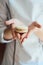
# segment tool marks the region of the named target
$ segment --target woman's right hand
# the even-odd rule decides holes
[[[16,39],[16,36],[14,30],[15,26],[14,28],[15,24],[15,19],[11,19],[7,21],[5,21],[5,25],[8,26],[12,27],[10,29],[12,32],[13,39]]]
[[[17,20],[13,19],[10,20],[5,22],[5,26],[6,25],[10,26],[11,24],[11,29],[13,38],[14,40],[18,38],[20,40],[21,44],[24,37],[26,38],[26,33],[22,34],[22,35],[14,31],[15,25],[23,24],[23,23]]]

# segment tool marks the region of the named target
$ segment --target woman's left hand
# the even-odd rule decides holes
[[[32,24],[28,26],[28,32],[23,34],[22,35],[18,33],[16,34],[19,39],[20,39],[21,43],[26,39],[24,38],[28,38],[28,36],[31,30],[33,30],[35,27],[40,28],[41,28],[41,25],[36,22],[33,22]]]

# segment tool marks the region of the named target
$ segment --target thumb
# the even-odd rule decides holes
[[[38,28],[41,28],[41,25],[36,22],[34,22],[34,26]]]

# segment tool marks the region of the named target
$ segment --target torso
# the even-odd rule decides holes
[[[36,21],[39,21],[39,17],[38,16],[39,16],[41,11],[42,11],[43,14],[43,11],[42,11],[43,8],[40,8],[40,6],[42,6],[43,7],[43,5],[38,5],[43,2],[38,2],[36,1],[36,4],[35,1],[33,2],[33,0],[31,0],[31,2],[29,0],[9,0],[9,3],[10,5],[9,6],[10,6],[10,9],[12,14],[12,18],[16,18],[22,21],[23,23],[28,26],[30,22],[31,23],[31,21],[37,20]],[[38,41],[36,41],[37,39],[36,37],[34,37],[35,40],[33,40],[33,37],[30,37],[31,41],[33,40],[33,44],[35,44],[36,46],[35,46],[35,50],[36,52],[34,52],[34,48],[33,47],[34,45],[32,46],[32,44],[31,44],[32,48],[31,49],[32,49],[32,53],[31,52],[28,52],[28,55],[30,53],[31,54],[33,53],[33,55],[32,58],[36,59],[37,57],[40,53],[39,49],[41,50],[40,48],[36,48],[39,47],[39,45],[36,45],[36,43],[38,43]],[[21,49],[20,49],[20,46],[18,50],[20,54],[17,55],[21,58],[21,60],[24,60],[23,58],[20,57],[22,56],[22,54],[25,55],[22,50],[22,46]],[[27,47],[24,45],[24,48],[27,48],[25,50],[28,51],[30,48]],[[29,41],[27,44],[25,43],[28,46],[28,43],[30,43]],[[21,50],[22,54],[20,53],[20,50]],[[35,54],[35,53],[38,53],[38,54]],[[40,12],[39,9],[41,10]],[[28,61],[29,59],[27,58]],[[34,14],[32,12],[34,12]],[[32,16],[34,17],[32,18]],[[35,41],[36,43],[34,43]],[[36,55],[34,56],[34,54]],[[37,11],[38,11],[38,14]],[[38,20],[37,17],[38,17]],[[42,21],[43,21],[43,18]],[[39,53],[38,52],[39,51]],[[26,55],[27,56],[27,54]],[[35,3],[35,4],[34,3]],[[34,5],[34,6],[33,5]],[[38,8],[37,8],[38,7]],[[36,13],[35,12],[36,12]],[[41,21],[40,21],[41,22]],[[34,34],[33,34],[34,35]],[[32,43],[32,42],[31,42]],[[38,51],[37,50],[38,50]],[[29,57],[29,56],[28,56]]]

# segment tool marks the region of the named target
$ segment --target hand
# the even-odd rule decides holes
[[[28,27],[29,30],[33,30],[35,27],[40,28],[41,28],[41,25],[36,22],[34,22],[29,26]]]
[[[13,39],[16,39],[16,36],[14,30],[16,21],[15,23],[15,19],[11,19],[7,21],[5,21],[5,25],[12,27],[9,29],[12,31]]]

